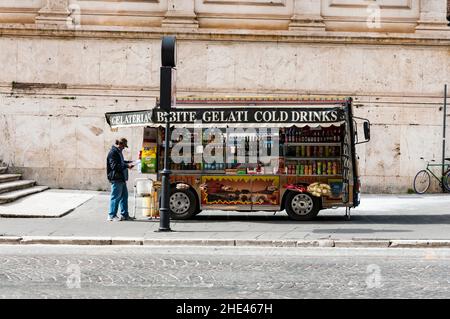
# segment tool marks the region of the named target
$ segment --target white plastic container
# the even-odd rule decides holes
[[[136,195],[139,196],[150,196],[152,192],[153,182],[151,179],[137,179],[136,182]]]

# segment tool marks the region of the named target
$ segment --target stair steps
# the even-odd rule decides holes
[[[17,181],[12,181],[8,182],[0,183],[0,194],[14,191],[32,187],[37,183],[33,180],[19,180]]]
[[[47,186],[33,186],[33,187],[17,190],[5,193],[0,194],[0,204],[2,204],[12,202],[18,199],[26,196],[44,191],[50,188]]]
[[[20,179],[21,177],[21,175],[19,174],[0,174],[0,183],[15,181]]]
[[[22,175],[20,174],[7,173],[8,168],[5,164],[0,161],[0,204],[10,203],[20,198],[47,190],[50,187],[44,186],[37,186],[36,181],[32,180],[22,180]]]

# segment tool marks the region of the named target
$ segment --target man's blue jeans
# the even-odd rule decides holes
[[[125,182],[112,182],[111,191],[110,208],[109,213],[109,217],[113,218],[117,215],[118,208],[120,205],[121,213],[122,217],[128,217],[128,193],[127,186]]]

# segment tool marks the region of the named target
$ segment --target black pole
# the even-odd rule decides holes
[[[445,171],[445,159],[446,139],[446,126],[447,106],[447,84],[445,84],[444,89],[444,97],[443,124],[443,136],[442,155],[442,175],[441,173],[442,179],[442,192],[445,192],[445,188],[443,184],[444,175]]]
[[[160,108],[166,112],[166,116],[165,139],[164,144],[165,148],[164,153],[164,167],[162,173],[161,197],[160,216],[160,223],[159,232],[170,232],[170,178],[171,172],[169,168],[170,119],[170,112],[173,105],[174,105],[176,92],[175,87],[175,77],[174,68],[176,65],[176,38],[173,36],[164,36],[162,39],[161,52],[160,85]]]
[[[169,205],[170,189],[169,187],[170,183],[170,176],[171,172],[169,168],[169,146],[170,138],[169,140],[170,130],[170,118],[169,113],[166,113],[166,117],[165,138],[164,144],[165,148],[164,153],[164,167],[162,173],[161,197],[160,218],[160,224],[159,231],[162,232],[167,231],[171,231],[170,224],[170,209]]]

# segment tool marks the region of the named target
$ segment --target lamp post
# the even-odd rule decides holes
[[[169,204],[170,194],[170,176],[171,172],[169,169],[169,153],[170,131],[170,112],[175,100],[175,71],[174,67],[176,66],[176,40],[174,36],[164,36],[162,40],[161,53],[161,57],[162,63],[160,77],[160,108],[165,111],[166,115],[165,139],[164,144],[164,167],[162,173],[161,198],[160,217],[160,223],[159,232],[170,232],[170,208]]]

